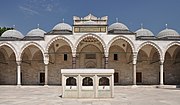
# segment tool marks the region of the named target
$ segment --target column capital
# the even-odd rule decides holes
[[[159,63],[160,61],[160,65],[163,65],[164,61],[164,59],[160,59]]]
[[[105,58],[109,56],[109,52],[104,52],[104,54]]]
[[[139,54],[137,52],[133,52],[133,56],[137,56]]]
[[[50,54],[46,53],[44,55],[44,64],[47,65],[49,64],[49,55]]]
[[[76,57],[76,52],[72,52],[72,57]]]
[[[21,61],[16,61],[17,65],[20,66],[21,65]]]

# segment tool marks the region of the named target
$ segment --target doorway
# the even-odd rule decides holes
[[[44,84],[45,82],[45,73],[40,73],[40,84]]]
[[[142,82],[142,72],[137,72],[136,75],[136,82],[137,84],[141,84]]]

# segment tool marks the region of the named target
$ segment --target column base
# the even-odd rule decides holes
[[[137,88],[139,86],[135,85],[132,85],[132,88]]]
[[[48,87],[48,85],[44,85],[44,87]]]
[[[23,85],[19,84],[18,83],[17,87],[21,87]]]

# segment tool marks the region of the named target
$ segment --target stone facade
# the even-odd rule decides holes
[[[108,26],[107,22],[108,18],[107,16],[98,18],[90,14],[84,18],[74,17],[74,22],[73,27],[65,23],[59,23],[49,32],[45,32],[39,28],[31,31],[24,38],[18,37],[20,32],[16,30],[11,30],[11,32],[5,32],[0,38],[0,84],[5,85],[53,85],[62,85],[61,69],[82,68],[98,68],[115,69],[115,84],[119,85],[146,84],[154,85],[173,84],[180,84],[180,71],[179,67],[180,63],[180,38],[178,33],[174,30],[166,28],[156,36],[152,36],[149,30],[142,28],[135,32],[129,31],[128,27],[123,24],[118,22]]]

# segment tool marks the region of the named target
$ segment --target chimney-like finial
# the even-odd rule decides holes
[[[119,19],[117,17],[116,20],[117,24],[119,21]]]
[[[141,23],[141,29],[143,29],[143,23]]]
[[[15,29],[15,25],[13,25],[13,29]]]
[[[168,24],[164,24],[166,25],[166,29],[168,29]]]
[[[41,24],[37,24],[37,28],[39,29],[40,25]]]

